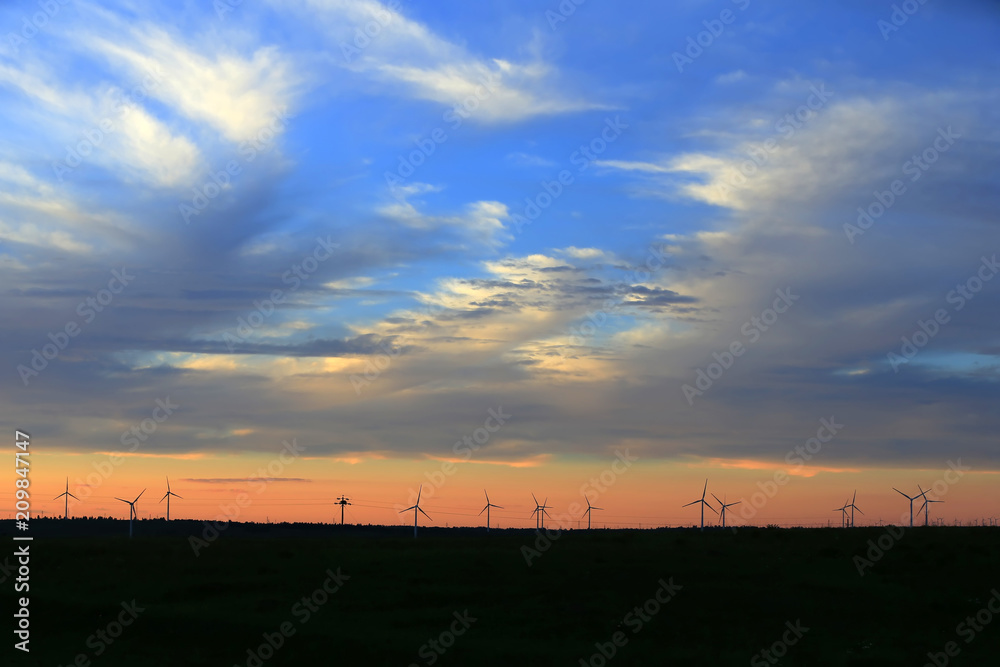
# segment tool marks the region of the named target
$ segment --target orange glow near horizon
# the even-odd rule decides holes
[[[705,478],[709,479],[707,500],[717,505],[712,493],[728,502],[743,501],[731,509],[727,524],[839,526],[840,514],[834,510],[858,492],[856,524],[908,523],[908,502],[892,490],[894,486],[914,496],[920,483],[930,497],[946,501],[931,506],[931,521],[964,522],[1000,515],[990,500],[995,488],[997,471],[964,471],[961,476],[944,468],[937,470],[784,467],[753,460],[636,461],[627,468],[612,455],[605,458],[538,456],[519,462],[480,461],[459,463],[439,458],[408,459],[362,454],[331,458],[294,458],[283,464],[272,454],[228,454],[128,455],[116,466],[110,466],[107,454],[32,454],[31,479],[32,516],[62,516],[65,501],[52,499],[64,491],[67,476],[70,490],[80,501],[70,500],[70,515],[127,517],[127,506],[114,497],[131,499],[146,489],[137,507],[140,518],[163,517],[167,474],[173,491],[182,497],[171,501],[171,519],[269,521],[340,522],[340,508],[334,502],[343,493],[353,502],[345,511],[346,522],[392,525],[412,524],[412,514],[398,511],[413,504],[422,483],[421,506],[434,521],[421,517],[421,525],[480,526],[485,523],[483,488],[489,490],[491,502],[504,508],[490,511],[493,526],[534,528],[532,492],[550,507],[547,525],[569,528],[586,527],[586,499],[604,510],[592,512],[594,527],[692,526],[699,522],[699,506],[681,507],[700,497]],[[12,490],[0,494],[7,518],[14,518]],[[919,501],[914,504],[914,524],[923,522]],[[715,525],[719,517],[706,510],[706,525]]]

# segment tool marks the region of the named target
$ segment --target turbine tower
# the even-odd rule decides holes
[[[863,515],[865,513],[855,506],[856,494],[856,489],[854,495],[850,504],[845,507],[851,507],[850,526],[853,528],[855,524],[854,517],[854,511],[856,510]]]
[[[588,530],[592,529],[591,528],[591,514],[592,510],[602,510],[605,508],[596,507],[591,505],[588,498],[585,497],[588,503],[588,507],[585,513],[588,519]]]
[[[164,496],[159,502],[162,503],[165,498],[167,502],[166,520],[169,521],[170,519],[170,497],[173,496],[182,499],[182,497],[177,494],[173,493],[170,489],[169,482],[169,477],[166,478],[167,484],[167,492]]]
[[[417,538],[418,517],[418,513],[422,513],[430,520],[432,520],[423,509],[419,507],[419,502],[422,491],[422,483],[418,490],[418,497],[415,505],[400,511],[402,513],[412,510],[414,511],[414,538]]]
[[[681,507],[686,507],[692,505],[701,504],[701,522],[700,527],[703,532],[704,529],[704,510],[706,506],[714,513],[718,514],[710,504],[704,499],[707,492],[707,478],[706,480],[702,496],[700,499],[684,505]]]
[[[837,511],[841,512],[842,524],[842,528],[845,527],[847,519],[847,514],[846,509],[850,506],[845,500],[845,505],[840,508],[836,508],[831,511]]]
[[[532,494],[533,500],[535,501],[536,507],[529,517],[534,516],[536,519],[536,530],[540,528],[544,530],[544,518],[547,514],[547,497],[544,503],[540,504],[537,502],[537,498]]]
[[[895,491],[903,496],[909,500],[910,514],[910,527],[913,528],[913,502],[921,496],[917,496],[911,497],[899,490],[894,487],[892,487]]]
[[[503,509],[503,507],[492,504],[489,499],[488,494],[484,488],[484,493],[486,497],[486,505],[477,516],[481,516],[484,511],[487,513],[487,533],[490,529],[490,508],[495,507],[499,509]]]
[[[921,493],[919,497],[924,497],[924,503],[921,508],[925,514],[925,527],[929,525],[928,520],[928,512],[930,503],[941,502],[945,502],[941,500],[934,500],[927,498],[926,493],[918,484],[918,489],[920,489]]]
[[[727,504],[717,498],[714,493],[712,494],[721,507],[721,524],[723,529],[726,526],[725,519],[727,509],[730,507],[741,503],[741,501],[737,501],[733,503]]]
[[[135,510],[135,505],[139,499],[146,489],[143,489],[134,501],[130,501],[115,497],[115,499],[126,503],[130,505],[129,528],[129,537],[131,538],[133,535],[133,520],[137,518],[137,514]]]
[[[65,501],[64,518],[68,518],[68,498],[71,497],[79,501],[79,499],[75,495],[68,493],[68,476],[66,479],[66,489],[63,494],[61,494],[55,497],[54,500],[58,499],[60,497],[64,497],[67,499]]]
[[[341,525],[344,525],[344,510],[345,506],[352,504],[346,496],[343,495],[337,500],[336,504],[339,504],[341,507]]]

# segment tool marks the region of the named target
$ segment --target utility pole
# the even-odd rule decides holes
[[[344,525],[344,509],[346,505],[351,505],[348,498],[342,495],[338,500],[337,504],[341,505],[341,525]]]

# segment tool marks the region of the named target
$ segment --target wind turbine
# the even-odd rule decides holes
[[[146,489],[143,489],[134,501],[129,501],[116,497],[115,499],[126,503],[130,505],[129,530],[129,535],[131,539],[133,532],[133,519],[138,518],[135,509],[135,505],[139,499]]]
[[[419,501],[422,490],[422,483],[418,490],[418,497],[415,505],[400,511],[401,514],[410,510],[414,510],[414,538],[417,539],[418,513],[422,513],[430,520],[432,520],[423,509],[419,507]]]
[[[925,526],[928,526],[928,512],[930,503],[941,502],[945,502],[941,500],[932,500],[926,497],[926,493],[918,484],[918,488],[921,492],[920,496],[924,497],[924,503],[921,508],[925,513]]]
[[[65,504],[64,514],[64,518],[68,518],[68,498],[71,497],[79,501],[77,497],[72,494],[68,493],[68,476],[66,479],[66,489],[64,493],[59,495],[54,498],[54,500],[60,497],[66,497]]]
[[[499,509],[503,509],[503,507],[492,504],[488,498],[488,494],[484,488],[484,492],[487,501],[486,505],[477,516],[480,516],[484,510],[487,514],[487,532],[489,532],[490,526],[490,508],[495,507]]]
[[[851,508],[850,526],[853,528],[854,526],[854,511],[856,510],[863,515],[865,513],[855,506],[856,494],[856,489],[854,495],[850,504],[845,506]]]
[[[605,508],[596,507],[592,506],[589,502],[589,498],[585,497],[589,506],[585,512],[588,518],[588,530],[592,529],[591,528],[591,514],[592,510],[602,510]]]
[[[911,497],[904,493],[893,487],[893,489],[903,496],[909,500],[910,510],[910,527],[913,528],[913,502],[921,496],[917,496]]]
[[[836,508],[831,511],[837,511],[841,512],[842,516],[842,528],[845,527],[847,514],[846,509],[850,506],[845,500],[845,505],[840,508]]]
[[[737,504],[740,504],[741,501],[737,501],[731,504],[727,504],[717,498],[714,493],[712,494],[721,507],[721,512],[722,528],[725,528],[725,520],[726,512],[728,508]]]
[[[351,505],[348,498],[343,495],[336,501],[341,507],[342,520],[341,525],[344,525],[344,509],[346,505]]]
[[[700,499],[684,505],[681,507],[685,507],[701,503],[701,530],[704,530],[704,508],[707,507],[714,513],[718,514],[710,504],[704,499],[707,492],[707,478],[706,480],[702,496]]]
[[[173,493],[170,489],[169,482],[169,477],[166,478],[167,484],[167,492],[161,500],[161,504],[165,498],[167,502],[166,520],[169,521],[170,499],[171,496],[177,497],[181,499],[183,498],[177,494]]]
[[[532,496],[536,504],[536,507],[529,517],[534,515],[536,518],[536,530],[540,527],[544,530],[544,518],[547,513],[547,497],[544,503],[538,504],[537,500],[532,492]]]

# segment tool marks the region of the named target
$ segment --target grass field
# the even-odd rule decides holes
[[[15,665],[412,665],[929,665],[928,651],[955,665],[993,665],[1000,654],[1000,621],[957,627],[985,608],[1000,586],[1000,528],[910,528],[892,540],[885,528],[696,530],[568,531],[536,544],[535,531],[426,530],[415,542],[404,528],[363,531],[324,526],[285,530],[271,525],[263,538],[236,526],[195,556],[186,537],[202,524],[176,521],[170,535],[151,536],[153,522],[138,522],[137,537],[128,541],[126,522],[114,522],[116,536],[62,537],[55,521],[31,542],[31,653],[5,649]],[[115,632],[119,621],[129,621],[118,637],[106,643],[96,632]],[[257,653],[267,634],[281,647]],[[854,556],[873,560],[861,576]],[[3,584],[4,598],[11,599],[13,574]],[[956,658],[944,654],[947,643],[955,641]],[[881,538],[886,550],[881,554],[870,549]],[[524,548],[536,549],[528,566]],[[12,526],[4,524],[8,544]]]

